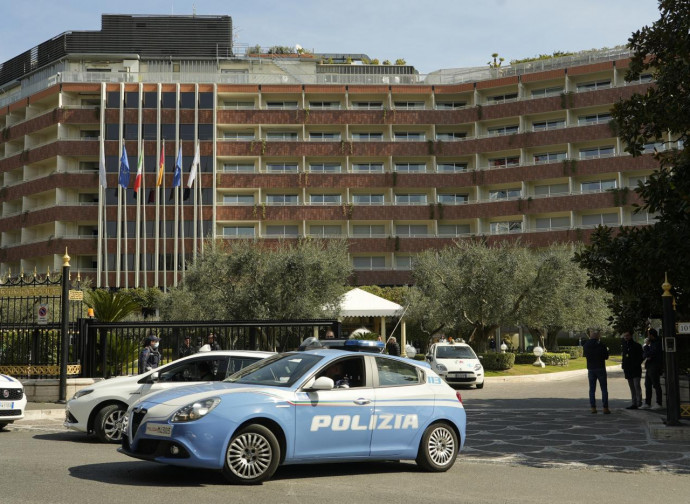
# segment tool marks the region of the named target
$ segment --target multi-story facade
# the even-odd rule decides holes
[[[229,16],[103,16],[102,32],[69,32],[0,65],[0,275],[60,268],[67,247],[74,267],[103,286],[172,286],[182,277],[185,262],[196,257],[204,238],[273,240],[306,237],[347,238],[358,284],[391,285],[409,283],[411,259],[422,250],[447,246],[461,238],[515,239],[536,246],[569,241],[586,241],[596,225],[643,225],[653,221],[653,216],[633,213],[634,189],[657,165],[651,154],[632,159],[609,126],[611,104],[647,87],[652,77],[631,83],[624,82],[630,54],[622,48],[500,68],[444,70],[421,76],[410,66],[384,66],[332,63],[328,57],[233,54]],[[178,151],[183,152],[181,186],[185,188],[197,144],[201,159],[189,198],[169,197]],[[128,190],[116,190],[123,146],[127,150],[131,175]],[[138,203],[131,190],[140,152],[143,156],[144,175]],[[99,162],[103,148],[108,189],[99,185]],[[162,149],[166,170],[160,187],[156,189]],[[197,37],[168,40],[171,32],[196,33]]]

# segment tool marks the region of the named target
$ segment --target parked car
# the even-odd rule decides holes
[[[103,442],[121,442],[122,417],[129,405],[138,399],[150,393],[191,384],[212,381],[219,381],[251,364],[274,354],[273,352],[245,351],[224,351],[200,352],[138,375],[112,378],[94,384],[78,391],[66,404],[66,418],[64,424],[69,429],[94,434]]]
[[[464,343],[455,343],[439,342],[431,346],[426,356],[426,358],[434,371],[449,384],[454,385],[475,385],[478,390],[484,387],[484,370],[480,360],[470,346]]]
[[[372,460],[415,460],[420,467],[428,471],[444,472],[452,466],[465,441],[466,417],[459,392],[455,391],[424,363],[376,353],[322,349],[278,354],[248,367],[219,383],[185,387],[152,394],[137,401],[127,411],[121,452],[135,458],[179,466],[220,470],[230,483],[257,484],[271,477],[279,465]]]
[[[27,401],[23,385],[19,380],[8,375],[0,374],[0,430],[4,429],[7,425],[15,421],[24,418],[24,413]]]

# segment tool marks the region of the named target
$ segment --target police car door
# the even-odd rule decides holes
[[[434,398],[428,389],[424,380],[424,373],[415,365],[404,361],[383,356],[375,356],[374,377],[376,404],[374,413],[375,427],[372,433],[371,455],[375,458],[400,455],[417,449],[419,431],[428,421],[434,411]]]
[[[360,353],[337,360],[349,371],[349,388],[335,388],[331,390],[305,391],[297,391],[297,398],[294,455],[294,459],[330,458],[337,459],[363,457],[369,457],[371,436],[370,424],[374,406],[374,394],[370,379],[370,375],[365,366],[365,356]],[[314,374],[318,377],[325,373],[335,362],[331,361]]]

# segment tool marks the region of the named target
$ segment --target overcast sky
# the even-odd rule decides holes
[[[306,49],[324,53],[363,53],[380,60],[402,58],[423,73],[445,68],[484,66],[495,51],[507,61],[558,51],[578,51],[626,44],[632,32],[657,20],[659,13],[656,0],[311,0],[119,0],[115,1],[79,0],[0,0],[0,63],[5,61],[65,31],[100,30],[102,14],[193,14],[194,8],[199,15],[230,15],[233,20],[235,43],[247,46],[300,45]]]

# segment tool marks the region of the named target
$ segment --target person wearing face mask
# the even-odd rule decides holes
[[[160,363],[161,354],[158,350],[160,339],[154,335],[150,335],[145,338],[143,347],[140,352],[138,365],[140,374],[144,372],[149,371],[158,367]]]

